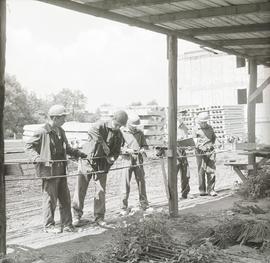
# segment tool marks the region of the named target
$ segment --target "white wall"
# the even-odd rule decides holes
[[[237,104],[237,90],[248,88],[249,80],[248,67],[240,68],[236,68],[236,58],[237,57],[225,54],[215,54],[204,51],[195,51],[186,54],[178,59],[178,105],[203,105],[207,106],[212,105],[233,105]],[[259,142],[270,144],[270,87],[268,86],[263,92],[263,102],[256,105],[256,136]],[[270,69],[262,66],[258,66],[258,86],[268,77],[270,76]]]

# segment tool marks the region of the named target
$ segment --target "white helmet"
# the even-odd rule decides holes
[[[132,126],[136,126],[140,125],[140,117],[136,114],[132,114],[134,113],[130,114],[129,113],[128,120],[128,124]]]
[[[48,112],[48,115],[52,117],[53,116],[65,116],[69,114],[70,113],[66,112],[66,110],[64,106],[62,105],[55,105],[51,106],[51,107]]]
[[[206,122],[210,119],[209,118],[208,112],[200,112],[198,115],[197,120],[199,123]]]

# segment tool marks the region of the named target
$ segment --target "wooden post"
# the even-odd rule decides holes
[[[256,117],[256,102],[255,100],[251,101],[249,101],[250,96],[256,91],[257,87],[257,64],[255,59],[249,59],[249,84],[248,97],[247,110],[248,130],[248,143],[255,143],[256,139],[256,121],[255,123]],[[248,164],[254,164],[255,162],[255,158],[253,155],[249,155],[248,158]]]
[[[168,180],[169,198],[170,196],[169,203],[169,210],[170,216],[174,217],[178,215],[178,203],[177,180],[177,153],[176,149],[177,139],[177,37],[169,34],[167,44],[168,42],[168,49],[169,71],[169,78],[168,111]]]
[[[1,0],[0,3],[0,258],[6,254],[6,207],[5,186],[4,163],[4,142],[3,113],[4,109],[5,91],[5,58],[6,36],[6,0]]]

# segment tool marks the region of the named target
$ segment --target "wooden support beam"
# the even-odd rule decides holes
[[[217,45],[226,46],[239,46],[252,45],[269,44],[270,44],[270,37],[265,37],[267,38],[254,38],[236,39],[216,40],[211,40],[207,42],[210,43]]]
[[[169,92],[168,96],[169,100],[168,101],[168,184],[170,200],[169,201],[169,211],[170,215],[174,217],[178,215],[178,189],[177,184],[177,151],[176,147],[177,143],[177,36],[168,36],[168,49],[169,71]]]
[[[270,77],[268,77],[253,93],[249,96],[248,101],[249,102],[253,102],[261,93],[270,83]]]
[[[190,19],[196,19],[212,17],[228,16],[235,15],[264,12],[270,10],[270,3],[266,2],[263,3],[247,4],[228,6],[201,9],[197,10],[188,10],[170,13],[164,14],[145,16],[137,17],[141,20],[149,23],[158,24],[175,21]]]
[[[75,11],[98,17],[100,17],[114,21],[127,24],[131,26],[134,26],[155,32],[168,35],[173,35],[181,39],[195,43],[199,45],[204,46],[218,50],[223,52],[241,57],[247,58],[252,58],[252,56],[245,54],[223,47],[209,43],[206,41],[195,38],[191,36],[178,33],[178,31],[170,30],[170,29],[140,21],[139,20],[115,13],[97,8],[87,5],[72,1],[66,0],[65,1],[59,0],[37,0],[37,1],[49,4]],[[260,61],[262,60],[256,60],[260,63],[266,65],[268,64]]]
[[[5,185],[4,162],[4,131],[3,122],[4,118],[3,114],[4,110],[5,92],[5,61],[6,39],[6,0],[1,0],[0,3],[0,258],[6,254],[6,198]]]
[[[103,9],[108,10],[112,10],[124,8],[130,7],[129,8],[133,7],[144,6],[150,6],[154,5],[167,4],[175,2],[188,1],[186,0],[106,0],[102,1],[92,2],[87,2],[87,5],[94,7]]]
[[[248,130],[248,143],[255,143],[256,141],[256,103],[253,99],[253,101],[247,103],[247,110]],[[257,87],[257,64],[255,59],[249,59],[249,82],[248,99],[249,101],[249,98],[255,91]],[[248,158],[248,164],[255,164],[255,158],[253,155],[249,155]]]
[[[178,30],[178,33],[181,34],[193,36],[207,35],[220,34],[233,34],[238,33],[257,32],[270,31],[270,23],[263,23],[261,24],[250,24],[246,25],[230,26],[215,27],[207,28],[195,28],[180,30]]]
[[[245,54],[249,54],[249,56],[268,56],[266,57],[270,56],[270,48],[235,48],[233,49],[240,53]]]

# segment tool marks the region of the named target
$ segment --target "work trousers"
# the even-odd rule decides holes
[[[181,184],[181,194],[183,198],[187,198],[187,196],[190,191],[190,187],[189,183],[190,175],[189,165],[188,164],[187,157],[180,157],[182,158],[178,158],[177,169],[177,175],[179,171],[180,172]]]
[[[207,152],[196,149],[196,157],[198,168],[199,185],[199,189],[200,193],[210,193],[213,189],[214,191],[216,176],[215,177],[216,166],[216,154],[212,152]],[[205,177],[207,177],[207,188],[206,186],[206,182]]]
[[[83,174],[78,176],[75,188],[72,205],[74,217],[77,219],[81,218],[83,214],[84,203],[89,183],[92,177],[94,178],[95,184],[94,207],[94,213],[95,221],[100,219],[104,219],[106,210],[105,203],[106,186],[107,176],[108,168],[109,170],[108,164],[103,163],[107,161],[105,159],[96,165],[92,167],[91,173],[97,171],[105,171],[104,173],[100,173],[91,175]]]
[[[55,215],[55,211],[57,204],[57,199],[59,202],[60,220],[61,226],[68,226],[72,225],[71,202],[70,197],[70,193],[67,182],[67,178],[62,178],[43,179],[42,183],[43,201],[43,219],[44,227],[48,227],[55,224],[54,215]],[[59,165],[58,167],[54,167],[54,175],[63,175],[66,173],[64,165]]]
[[[148,203],[146,191],[145,174],[144,170],[143,165],[140,165],[135,167],[130,167],[126,169],[125,174],[122,180],[122,191],[121,208],[123,209],[127,209],[128,205],[128,200],[130,192],[130,184],[133,172],[134,172],[136,182],[138,187],[139,194],[139,198],[140,206],[145,209],[148,205]],[[133,160],[130,165],[137,165],[137,161]]]

